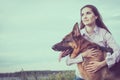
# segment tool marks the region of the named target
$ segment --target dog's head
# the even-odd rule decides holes
[[[67,56],[68,55],[69,55],[73,58],[77,56],[79,51],[78,43],[79,41],[77,40],[79,40],[81,36],[79,28],[78,23],[76,23],[73,28],[72,32],[71,32],[67,35],[64,37],[62,41],[56,44],[51,48],[56,51],[60,51],[61,53],[60,58],[59,56],[59,60],[63,57]]]

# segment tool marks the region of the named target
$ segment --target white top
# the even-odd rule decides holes
[[[113,53],[112,54],[108,52],[106,58],[106,62],[109,68],[113,66],[116,62],[120,61],[120,48],[116,43],[113,37],[109,32],[104,29],[99,27],[95,27],[94,29],[94,33],[91,35],[90,35],[86,32],[85,28],[80,31],[84,38],[92,42],[96,43],[101,46],[107,47],[111,47],[113,49]],[[77,58],[71,59],[68,55],[67,61],[66,59],[66,64],[69,65],[75,64],[83,61],[81,54],[76,57]],[[80,77],[81,77],[81,76],[78,71],[77,69],[76,72],[77,70],[76,75]]]

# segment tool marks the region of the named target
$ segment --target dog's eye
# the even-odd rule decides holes
[[[68,43],[72,41],[69,39],[63,39],[64,44],[65,43]]]
[[[65,43],[68,41],[64,39],[60,42]]]
[[[71,41],[65,41],[67,43]]]
[[[69,43],[71,41],[67,40],[62,41],[65,43]]]

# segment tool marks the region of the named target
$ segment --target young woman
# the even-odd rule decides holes
[[[91,5],[85,5],[85,6],[81,8],[81,14],[80,12],[81,16],[80,29],[81,34],[88,40],[92,42],[94,42],[100,45],[101,46],[107,47],[111,47],[113,49],[113,53],[112,54],[109,52],[108,51],[107,56],[105,60],[101,62],[97,62],[97,61],[90,62],[90,65],[86,66],[86,70],[89,72],[93,73],[97,71],[102,68],[102,67],[107,65],[108,67],[109,68],[110,68],[116,63],[120,61],[120,47],[118,46],[113,38],[113,37],[111,33],[108,29],[103,22],[100,14],[95,6]],[[86,51],[77,56],[76,58],[72,59],[69,57],[68,57],[66,62],[67,64],[68,65],[69,65],[82,62],[82,60],[83,62],[82,57],[92,56],[90,55],[95,54],[99,51],[96,50],[90,49]],[[80,72],[76,72],[76,79],[74,80],[84,80],[80,74]]]

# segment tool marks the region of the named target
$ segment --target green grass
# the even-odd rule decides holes
[[[7,80],[73,80],[75,75],[75,71],[20,71],[22,72],[11,73],[10,72],[8,76],[8,73],[4,74],[1,74],[0,79],[0,80],[4,80],[2,79]]]
[[[58,74],[49,74],[47,79],[42,79],[45,80],[73,80],[73,79],[75,75],[74,76],[74,71],[67,71],[63,73],[62,72],[56,73]]]

